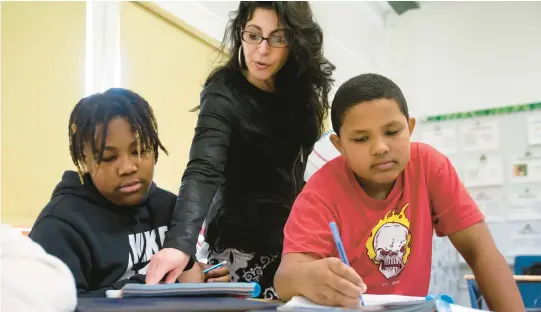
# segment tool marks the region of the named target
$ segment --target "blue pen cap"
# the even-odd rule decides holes
[[[259,296],[261,292],[261,288],[259,284],[257,282],[253,282],[251,283],[254,287],[254,289],[251,294],[252,298],[255,298]]]
[[[440,300],[450,304],[454,304],[454,301],[452,297],[446,294],[441,294],[437,295],[433,294],[430,294],[425,297],[426,300]]]

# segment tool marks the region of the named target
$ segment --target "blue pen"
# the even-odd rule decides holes
[[[222,261],[222,262],[215,265],[204,270],[203,273],[204,274],[206,274],[211,271],[219,268],[225,265],[226,263],[227,265],[227,261]]]
[[[335,241],[335,243],[341,259],[347,266],[349,266],[349,262],[346,254],[343,245],[336,223],[333,221],[329,224],[333,236]],[[360,295],[360,298],[362,306],[364,306],[364,301]]]

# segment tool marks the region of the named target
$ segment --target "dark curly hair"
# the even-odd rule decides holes
[[[276,92],[286,95],[292,99],[291,103],[297,104],[296,110],[306,119],[308,138],[314,143],[320,136],[324,128],[324,122],[327,117],[330,108],[328,96],[334,81],[331,77],[336,67],[323,56],[323,33],[320,26],[314,21],[312,11],[308,1],[241,1],[238,10],[233,12],[224,35],[221,51],[219,58],[227,52],[228,58],[224,65],[217,67],[209,76],[205,82],[205,86],[217,78],[229,72],[238,72],[243,70],[243,64],[239,64],[238,52],[241,45],[241,32],[252,17],[255,10],[259,8],[268,9],[275,11],[288,36],[290,54],[286,63],[276,76],[275,81]]]
[[[157,161],[159,148],[167,154],[168,153],[159,138],[157,122],[152,109],[148,102],[138,94],[130,90],[119,88],[113,88],[101,93],[97,93],[81,99],[75,106],[70,115],[68,131],[69,139],[69,148],[72,160],[83,184],[83,180],[85,157],[84,146],[88,144],[94,157],[99,165],[102,161],[107,135],[109,122],[116,117],[126,118],[131,125],[136,137],[138,154],[152,150],[155,154],[155,161]],[[101,145],[96,147],[95,135],[96,127],[103,125]]]

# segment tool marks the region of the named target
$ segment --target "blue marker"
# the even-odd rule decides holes
[[[217,269],[225,265],[226,263],[227,265],[227,261],[223,261],[223,262],[217,264],[204,270],[203,273],[204,274],[206,274],[213,270]]]
[[[349,266],[349,262],[339,233],[336,223],[334,221],[329,223],[330,227],[330,228],[335,241],[335,243],[341,259],[347,266]],[[364,301],[360,295],[360,298],[362,306],[364,306]]]
[[[437,295],[433,294],[430,294],[424,297],[427,300],[439,300],[450,304],[454,304],[455,303],[452,297],[446,294],[441,294]]]

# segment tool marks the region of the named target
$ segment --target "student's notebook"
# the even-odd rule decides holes
[[[325,306],[316,304],[304,297],[294,297],[288,302],[278,308],[278,311],[354,311],[368,311],[373,312],[382,311],[405,312],[457,312],[476,311],[438,300],[428,300],[424,297],[418,297],[394,295],[377,295],[365,294],[362,296],[365,306],[360,306],[355,309],[349,308],[349,309]]]
[[[140,284],[127,284],[120,290],[111,290],[107,291],[106,296],[110,298],[148,297],[170,297],[193,296],[215,296],[252,297],[257,297],[261,290],[258,283],[241,283],[237,282],[225,283],[217,283],[185,283],[163,284],[152,285]]]
[[[256,311],[275,311],[277,304],[231,297],[211,297],[199,296],[197,297],[160,297],[126,298],[115,299],[105,298],[78,298],[78,304],[75,312],[179,312],[183,311],[196,312],[211,312]]]

